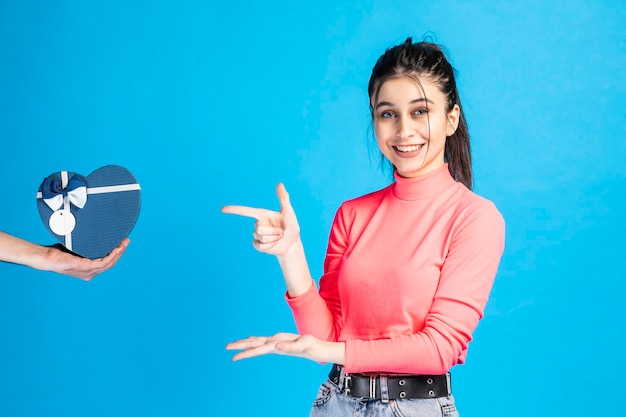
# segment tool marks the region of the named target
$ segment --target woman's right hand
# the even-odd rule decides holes
[[[283,184],[278,184],[276,192],[280,203],[280,212],[270,210],[245,206],[231,205],[222,207],[222,212],[228,214],[233,214],[256,219],[255,225],[253,245],[258,251],[279,256],[283,256],[287,255],[292,247],[296,244],[300,242],[300,229],[295,212],[290,203],[289,195],[286,190]]]

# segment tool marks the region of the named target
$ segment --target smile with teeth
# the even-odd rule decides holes
[[[421,144],[417,145],[399,145],[393,146],[393,148],[400,152],[411,152],[419,150],[425,144]]]

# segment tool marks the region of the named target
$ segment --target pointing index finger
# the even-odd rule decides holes
[[[251,218],[253,218],[258,220],[268,215],[268,210],[245,206],[235,205],[227,205],[222,208],[222,212],[226,214],[233,214]]]

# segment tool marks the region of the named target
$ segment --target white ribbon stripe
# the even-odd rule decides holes
[[[86,195],[93,195],[114,192],[119,192],[130,191],[141,190],[140,185],[138,184],[123,184],[125,185],[104,186],[100,187],[96,187],[86,188]],[[42,192],[37,192],[37,198],[42,198]],[[75,190],[81,189],[85,187],[80,187]],[[62,195],[59,195],[61,198],[62,200]]]

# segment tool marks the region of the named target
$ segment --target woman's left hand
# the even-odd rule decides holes
[[[330,342],[322,341],[310,335],[301,335],[289,333],[278,333],[269,337],[260,337],[254,336],[241,340],[230,343],[226,346],[226,350],[241,350],[243,351],[234,355],[233,360],[238,360],[255,357],[268,354],[278,354],[299,357],[319,362],[329,362],[343,364],[345,345],[343,342]]]

